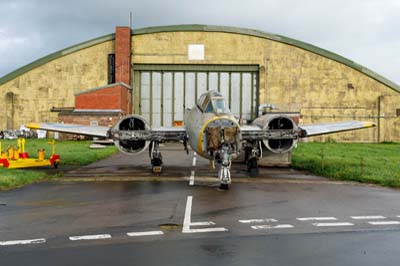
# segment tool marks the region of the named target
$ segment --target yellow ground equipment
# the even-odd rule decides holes
[[[60,155],[55,154],[55,142],[56,141],[52,140],[48,142],[52,147],[52,153],[49,159],[45,159],[45,149],[38,149],[38,158],[29,158],[29,154],[25,150],[25,139],[17,139],[17,146],[8,146],[5,152],[2,149],[2,145],[0,141],[0,167],[2,166],[6,168],[23,168],[34,167],[49,166],[53,165],[57,169],[60,159]]]

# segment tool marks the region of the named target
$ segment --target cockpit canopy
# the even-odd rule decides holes
[[[230,112],[228,107],[224,98],[219,92],[212,90],[201,95],[198,101],[197,105],[202,112],[206,113],[225,114],[229,113]]]

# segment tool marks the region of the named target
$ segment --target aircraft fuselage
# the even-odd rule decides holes
[[[223,145],[227,145],[231,148],[229,153],[239,153],[241,149],[240,134],[240,127],[235,117],[231,113],[226,114],[204,113],[196,106],[187,112],[185,119],[185,126],[188,136],[189,143],[193,150],[197,152],[201,156],[208,159],[213,160]]]

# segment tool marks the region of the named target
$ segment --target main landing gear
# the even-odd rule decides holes
[[[151,161],[152,169],[153,173],[158,174],[160,174],[162,171],[162,166],[163,162],[162,161],[162,157],[159,146],[159,142],[154,141],[150,143],[151,147],[149,150],[149,154]]]
[[[248,172],[256,174],[257,172],[258,174],[258,165],[257,158],[255,157],[251,157],[247,162],[247,168]]]
[[[246,149],[246,154],[245,159],[247,166],[247,170],[252,174],[257,174],[258,172],[258,163],[257,158],[262,157],[262,152],[261,143],[259,142],[254,142],[252,146],[253,147],[248,147],[247,151]]]

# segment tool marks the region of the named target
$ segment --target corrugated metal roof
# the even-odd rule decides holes
[[[375,72],[365,67],[337,54],[310,44],[294,39],[280,35],[274,34],[252,29],[233,27],[195,24],[189,25],[180,25],[164,26],[143,28],[133,30],[132,34],[137,35],[167,32],[177,32],[181,31],[196,32],[221,32],[246,35],[263,38],[297,47],[322,56],[343,64],[352,68],[399,92],[400,92],[400,86]],[[44,57],[18,69],[0,78],[0,85],[1,85],[27,72],[32,69],[44,64],[55,59],[82,49],[107,41],[116,39],[114,34],[110,34],[82,43],[78,44],[54,53]]]

